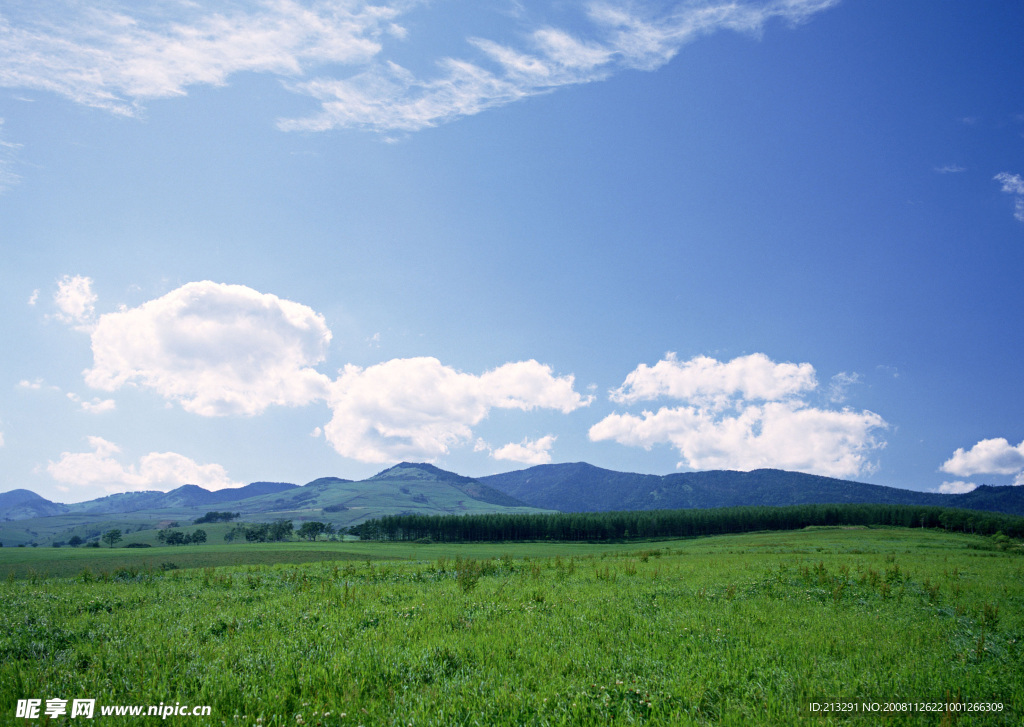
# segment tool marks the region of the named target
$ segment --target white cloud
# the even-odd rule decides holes
[[[1020,175],[1003,172],[995,176],[994,179],[1002,184],[1001,191],[1011,194],[1020,195],[1024,195],[1024,179]]]
[[[590,3],[574,34],[550,25],[528,29],[516,47],[472,36],[464,42],[479,55],[474,61],[445,54],[442,48],[428,48],[420,54],[435,58],[436,77],[421,77],[395,64],[385,49],[385,41],[425,45],[434,39],[413,34],[396,21],[411,10],[429,4],[423,0],[386,0],[377,6],[362,0],[267,0],[257,3],[130,2],[80,3],[69,0],[42,1],[7,9],[0,19],[0,87],[35,89],[59,94],[76,102],[128,116],[137,115],[146,100],[185,95],[192,85],[223,85],[239,72],[267,73],[288,80],[287,88],[320,101],[319,113],[279,122],[282,129],[320,130],[341,127],[361,127],[384,131],[420,129],[563,87],[599,80],[626,69],[655,70],[672,59],[686,43],[719,29],[758,34],[772,18],[799,24],[839,0],[716,0],[656,8],[625,2]]]
[[[698,356],[684,362],[678,361],[676,354],[671,352],[651,368],[643,363],[627,376],[623,385],[610,393],[610,399],[618,403],[627,404],[664,397],[699,401],[707,405],[720,405],[733,398],[775,400],[799,395],[817,386],[814,369],[810,364],[774,363],[765,354],[757,353],[736,358],[728,362],[721,362],[706,356]]]
[[[115,457],[121,450],[117,445],[100,437],[90,436],[88,440],[92,451],[81,453],[63,452],[57,462],[50,461],[46,469],[54,479],[62,483],[81,487],[98,486],[111,493],[138,490],[169,490],[185,484],[195,484],[210,490],[241,486],[242,483],[231,480],[222,466],[217,464],[201,465],[189,458],[173,452],[151,453],[142,457],[137,464],[124,465]]]
[[[39,295],[39,289],[34,289],[27,302],[28,306],[35,306],[37,303]]]
[[[82,401],[80,405],[82,410],[89,413],[101,413],[116,410],[116,402],[112,399],[103,399],[95,398],[91,401]]]
[[[955,164],[947,165],[939,167],[935,167],[934,170],[937,173],[941,174],[960,173],[966,171],[965,168]]]
[[[304,405],[326,396],[329,378],[311,368],[324,359],[331,335],[322,316],[308,307],[242,286],[203,281],[190,283],[138,307],[101,316],[92,334],[93,367],[84,372],[87,385],[110,392],[131,384],[149,388],[188,411],[205,416],[259,414],[272,405]]]
[[[548,435],[535,440],[525,438],[519,443],[510,443],[491,452],[491,456],[497,460],[507,460],[532,465],[549,464],[552,460],[550,451],[556,437],[552,435]]]
[[[954,481],[950,482],[943,482],[938,488],[938,492],[941,494],[966,494],[976,489],[977,485],[974,483],[962,481]]]
[[[90,401],[82,400],[80,396],[72,392],[66,394],[68,399],[80,405],[80,409],[84,412],[98,414],[116,409],[116,402],[112,399],[102,399],[95,397]]]
[[[80,330],[90,330],[94,322],[96,295],[92,289],[92,279],[84,276],[65,276],[57,282],[58,289],[54,296],[54,302],[58,310],[55,316],[60,321],[73,325]]]
[[[961,477],[966,477],[982,473],[1009,475],[1024,472],[1024,440],[1016,446],[1011,446],[1005,438],[982,439],[969,450],[958,448],[950,459],[940,467],[941,471]]]
[[[609,397],[615,402],[626,404],[666,397],[683,401],[683,405],[662,407],[656,412],[645,410],[640,415],[613,413],[591,427],[589,434],[592,441],[613,440],[625,445],[650,448],[656,444],[670,444],[684,457],[678,465],[699,469],[730,469],[781,468],[844,478],[871,471],[876,467],[869,459],[871,454],[885,445],[873,433],[888,426],[882,417],[872,412],[847,409],[839,411],[814,408],[800,397],[817,387],[815,373],[811,364],[776,364],[763,354],[753,354],[725,363],[701,356],[682,363],[671,355],[651,368],[641,363]]]
[[[832,377],[830,380],[827,394],[830,402],[835,403],[841,403],[846,400],[849,387],[857,384],[862,383],[862,377],[857,373],[840,372]]]
[[[12,171],[14,160],[14,153],[21,145],[5,141],[2,135],[4,122],[4,118],[0,118],[0,194],[20,182],[20,177]]]
[[[492,408],[530,410],[541,407],[566,413],[589,404],[592,399],[574,392],[572,376],[555,377],[549,367],[532,360],[506,364],[478,376],[458,371],[431,357],[392,360],[366,368],[348,365],[332,385],[329,400],[334,415],[324,429],[326,439],[340,455],[368,462],[385,462],[409,458],[433,459],[447,453],[450,448],[472,440],[472,427],[484,419]]]
[[[1004,172],[995,176],[994,179],[1002,184],[1001,191],[1009,194],[1014,195],[1015,208],[1014,217],[1018,220],[1024,222],[1024,179],[1018,174],[1012,174]]]
[[[618,4],[598,3],[591,5],[588,14],[591,38],[580,38],[557,28],[542,27],[529,34],[526,49],[517,49],[482,38],[470,38],[470,43],[484,55],[480,63],[445,56],[436,63],[441,74],[427,80],[390,61],[375,64],[373,68],[348,79],[321,77],[292,84],[292,90],[312,96],[321,102],[321,112],[306,118],[281,120],[279,127],[285,130],[324,130],[342,127],[360,127],[386,131],[415,131],[564,87],[597,81],[624,69],[655,70],[671,60],[685,44],[704,34],[723,29],[757,34],[772,17],[798,23],[835,4],[839,0],[783,0],[769,3],[718,2],[700,6],[681,4],[660,14]]]
[[[409,2],[396,3],[395,9],[361,2],[299,2],[295,0],[269,0],[248,4],[222,4],[223,12],[208,9],[211,4],[173,2],[84,4],[63,1],[33,4],[39,10],[0,17],[0,86],[37,89],[58,93],[76,102],[134,116],[143,100],[184,95],[191,85],[224,85],[233,73],[262,72],[291,77],[300,76],[310,67],[333,63],[364,63],[380,51],[380,36],[394,28],[392,21]]]

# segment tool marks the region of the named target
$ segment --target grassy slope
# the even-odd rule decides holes
[[[806,711],[809,701],[932,702],[947,699],[1003,703],[1003,713],[952,714],[948,724],[1020,724],[1024,714],[1024,558],[969,548],[989,545],[986,539],[928,531],[888,529],[817,529],[793,532],[750,534],[624,546],[555,544],[439,545],[348,543],[326,548],[359,554],[359,561],[131,574],[104,583],[62,579],[0,581],[0,717],[10,717],[16,697],[96,697],[98,704],[175,702],[212,705],[214,723],[280,725],[400,725],[778,724],[880,724],[880,717],[853,713],[816,717]],[[896,715],[887,724],[939,724],[941,715]],[[367,556],[413,557],[413,562],[364,562]],[[483,564],[452,561],[451,556],[496,558]],[[41,558],[45,551],[21,549],[13,554]],[[197,724],[193,718],[171,719],[168,724]],[[269,553],[275,545],[248,547]],[[282,547],[298,554],[301,543]]]

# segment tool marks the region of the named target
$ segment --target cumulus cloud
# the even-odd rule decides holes
[[[185,484],[195,484],[211,490],[242,486],[242,483],[231,480],[222,466],[217,464],[201,465],[189,458],[173,452],[151,453],[142,457],[137,464],[125,465],[115,457],[122,452],[117,445],[98,436],[89,436],[88,440],[91,451],[78,453],[63,452],[57,462],[50,461],[46,469],[54,479],[64,484],[83,487],[98,486],[111,493],[138,490],[169,490]]]
[[[179,402],[185,410],[205,416],[259,414],[272,405],[304,405],[326,396],[329,378],[311,368],[324,359],[331,335],[322,316],[304,305],[241,286],[202,281],[190,283],[138,307],[100,316],[92,335],[93,367],[84,372],[87,385],[110,392],[131,384],[151,389],[168,400]]]
[[[1014,217],[1018,220],[1024,222],[1024,179],[1018,174],[1011,174],[1006,172],[995,175],[994,179],[1001,184],[1001,191],[1014,196]]]
[[[1020,473],[1024,474],[1024,441],[1014,447],[1004,438],[982,439],[969,450],[958,448],[950,459],[940,466],[941,471],[960,477],[967,477],[979,474],[991,474],[1012,475]]]
[[[37,89],[57,93],[76,102],[133,116],[147,100],[185,95],[193,85],[224,85],[237,72],[269,73],[287,81],[286,88],[319,101],[320,109],[309,116],[279,121],[282,129],[322,130],[343,127],[361,127],[384,131],[421,129],[560,88],[600,80],[627,69],[654,70],[669,62],[688,42],[721,29],[757,35],[773,19],[800,24],[839,0],[716,0],[651,7],[617,0],[587,4],[584,17],[573,20],[574,32],[550,25],[530,28],[513,44],[468,35],[456,55],[439,48],[419,49],[437,71],[419,74],[397,64],[384,45],[390,38],[404,45],[429,43],[434,39],[416,35],[396,22],[406,13],[429,3],[419,0],[386,0],[376,6],[362,0],[268,0],[251,4],[154,2],[141,4],[115,0],[101,4],[51,0],[9,10],[0,20],[0,86]]]
[[[54,302],[58,311],[54,316],[59,320],[83,330],[90,330],[94,322],[97,295],[92,290],[93,279],[83,276],[65,276],[57,282],[57,290],[54,296]]]
[[[941,494],[966,494],[976,489],[977,485],[974,483],[962,481],[954,481],[950,482],[944,482],[939,486],[937,491]]]
[[[664,397],[699,401],[705,405],[720,406],[735,398],[750,399],[777,400],[799,395],[816,387],[815,371],[810,364],[774,363],[765,354],[757,353],[736,358],[728,362],[721,362],[706,356],[698,356],[681,363],[674,352],[669,352],[666,357],[652,367],[641,364],[627,376],[623,385],[609,393],[613,402],[627,404]]]
[[[814,368],[809,364],[774,363],[765,354],[754,354],[723,362],[701,356],[682,363],[671,354],[651,368],[643,363],[627,377],[623,386],[611,392],[611,400],[623,404],[666,398],[679,400],[683,404],[640,413],[613,413],[591,427],[589,434],[592,441],[611,440],[648,449],[657,444],[670,444],[683,456],[679,465],[699,469],[751,469],[769,467],[796,470],[838,477],[848,477],[871,471],[875,466],[868,458],[885,444],[874,433],[888,426],[882,417],[870,411],[820,409],[810,406],[803,397],[817,386]]]
[[[452,447],[472,440],[472,428],[485,418],[492,409],[552,409],[566,413],[589,404],[593,397],[584,397],[575,391],[573,376],[555,376],[550,367],[533,360],[509,363],[479,375],[460,372],[431,357],[392,360],[365,368],[348,364],[331,386],[328,401],[334,415],[323,431],[325,438],[340,455],[367,462],[386,462],[410,458],[434,459],[447,453]]]
[[[552,435],[548,435],[535,440],[525,438],[519,443],[510,443],[491,452],[491,456],[497,460],[507,460],[532,465],[549,464],[552,460],[550,451],[556,437]]]

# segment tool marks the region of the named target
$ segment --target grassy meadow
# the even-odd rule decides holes
[[[18,698],[95,698],[101,704],[210,704],[212,717],[96,718],[102,724],[353,725],[691,725],[898,724],[1021,725],[1024,717],[1024,557],[985,538],[930,530],[887,528],[818,528],[643,543],[592,544],[544,543],[454,545],[362,542],[212,545],[137,549],[1,549],[0,556],[0,724],[33,724],[14,717]],[[927,705],[938,712],[811,712],[810,703]],[[995,704],[1003,711],[967,712],[967,705]],[[51,724],[89,722],[60,717]],[[944,711],[954,701],[961,711]]]

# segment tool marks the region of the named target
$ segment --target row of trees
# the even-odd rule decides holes
[[[541,540],[574,541],[596,541],[658,537],[683,537],[767,530],[790,530],[809,526],[870,525],[939,528],[952,531],[989,535],[1001,532],[1010,537],[1024,537],[1024,518],[997,513],[930,506],[859,504],[810,504],[782,507],[744,507],[709,509],[661,510],[591,513],[450,515],[395,515],[369,520],[349,530],[364,539],[412,541],[425,538],[442,542]]]
[[[193,521],[194,524],[202,524],[222,522],[228,522],[241,516],[239,512],[234,513],[227,511],[222,512],[218,511],[210,511]]]
[[[157,539],[159,543],[167,545],[178,545],[199,544],[207,542],[207,534],[205,530],[201,529],[197,529],[191,533],[185,533],[179,530],[167,529],[158,530]]]
[[[247,542],[277,542],[290,540],[294,532],[300,538],[314,541],[321,535],[329,536],[346,532],[346,528],[340,528],[336,531],[332,524],[318,521],[305,522],[296,531],[291,520],[278,520],[271,523],[239,524],[225,534],[224,540],[230,542],[244,538]]]
[[[224,540],[228,542],[243,539],[249,542],[279,542],[291,539],[294,528],[292,520],[277,520],[272,523],[240,524],[233,528],[224,535]]]

